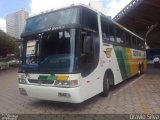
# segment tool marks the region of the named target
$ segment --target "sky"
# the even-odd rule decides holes
[[[89,5],[89,2],[92,1],[102,1],[105,9],[105,14],[113,17],[122,9],[132,0],[0,0],[0,29],[6,31],[6,23],[5,21],[6,15],[17,11],[21,9],[24,9],[29,12],[30,15],[33,15],[37,13],[51,9],[54,9],[65,6],[72,4],[81,3],[87,5]]]

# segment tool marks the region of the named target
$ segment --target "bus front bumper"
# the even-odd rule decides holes
[[[84,100],[81,99],[81,96],[79,90],[80,92],[80,87],[72,88],[65,88],[55,87],[43,86],[29,85],[23,84],[19,84],[19,89],[21,94],[24,95],[40,99],[47,100],[63,102],[76,103],[80,103],[84,101]]]

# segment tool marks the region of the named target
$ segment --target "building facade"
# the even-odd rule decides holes
[[[103,13],[105,13],[105,9],[103,3],[103,1],[90,1],[89,6],[94,9]]]
[[[18,11],[7,15],[6,20],[6,32],[13,37],[20,39],[20,36],[24,28],[27,17],[28,19],[29,13],[22,9],[23,10],[20,10]]]

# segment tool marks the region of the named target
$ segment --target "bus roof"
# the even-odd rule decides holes
[[[55,10],[54,9],[48,10],[44,12],[42,12],[40,13],[29,17],[28,19],[39,16],[43,15],[57,11],[60,11],[61,10],[70,8],[75,7],[84,7],[88,9],[89,9],[94,12],[99,13],[111,22],[116,25],[120,28],[126,31],[135,36],[144,41],[144,39],[136,34],[130,30],[121,25],[115,21],[111,19],[110,19],[105,15],[101,12],[96,10],[97,9],[94,9],[86,5],[82,4],[72,4],[72,5],[60,8],[59,8]]]
[[[59,11],[61,10],[70,8],[75,7],[83,7],[91,10],[95,12],[99,12],[97,10],[93,9],[90,7],[86,5],[82,4],[72,4],[69,6],[67,6],[56,9],[52,9],[41,12],[37,14],[33,15],[28,18],[26,19],[28,19],[39,16],[43,15],[54,12]]]

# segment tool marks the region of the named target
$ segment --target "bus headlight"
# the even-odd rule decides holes
[[[60,80],[56,80],[54,84],[55,86],[60,87],[77,87],[78,85],[78,80],[66,80],[64,81]]]
[[[29,74],[24,74],[19,76],[21,77],[19,78],[18,79],[19,83],[22,84],[27,84],[26,80],[30,79],[30,78]]]
[[[19,78],[18,80],[20,84],[27,84],[25,79],[23,79]]]

